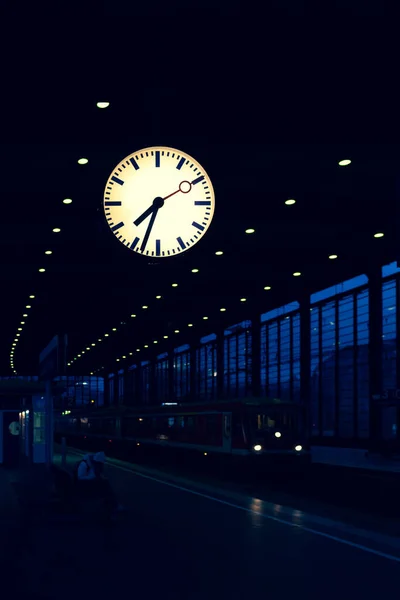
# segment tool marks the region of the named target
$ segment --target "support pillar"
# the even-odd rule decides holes
[[[196,349],[195,345],[191,342],[190,349],[190,402],[195,402],[197,399],[197,383],[198,379],[197,374],[196,353]]]
[[[252,326],[251,330],[252,334],[251,346],[252,350],[251,361],[251,395],[255,397],[261,396],[261,326],[260,315],[258,314],[252,316]]]
[[[168,398],[170,402],[175,402],[175,396],[174,373],[174,353],[173,349],[169,349],[168,354]]]
[[[216,346],[217,378],[217,400],[223,400],[225,396],[224,391],[224,329],[221,328],[217,331]]]
[[[382,352],[382,284],[381,265],[372,264],[368,272],[369,282],[369,370],[370,404],[370,429],[369,434],[370,444],[374,447],[379,446],[381,438],[381,416],[379,400],[373,400],[374,396],[380,397],[383,391]]]
[[[305,410],[306,420],[306,429],[308,436],[311,436],[312,430],[311,382],[311,333],[310,329],[311,325],[310,312],[310,296],[308,295],[302,298],[300,302],[300,401]]]

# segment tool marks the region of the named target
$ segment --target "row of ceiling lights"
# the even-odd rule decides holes
[[[16,348],[18,342],[21,334],[22,328],[23,327],[19,326],[17,329],[16,335],[12,343],[10,354],[10,365],[13,372],[17,375],[17,372],[14,367],[14,355]],[[97,102],[97,107],[101,109],[107,108],[110,103],[108,102]],[[78,164],[84,165],[88,163],[88,159],[84,158],[78,159]],[[63,204],[68,205],[72,203],[72,198],[65,198],[62,200]],[[60,233],[62,229],[56,227],[51,230],[55,233]],[[47,270],[43,267],[41,267],[37,270],[41,273],[45,272]],[[52,250],[46,250],[44,255],[52,255]],[[25,313],[22,315],[25,320],[28,316],[28,313]],[[26,305],[25,309],[29,310],[31,307],[31,305]],[[29,298],[34,300],[35,296],[34,295],[30,295]],[[21,325],[25,325],[25,321],[21,320],[20,325]]]
[[[16,371],[14,368],[14,353],[22,327],[19,327],[10,352],[10,366],[16,375]],[[339,166],[347,166],[352,163],[350,159],[343,159],[338,162]],[[97,107],[101,109],[109,107],[110,102],[98,102]],[[81,357],[86,352],[83,349],[80,354],[77,354],[67,366],[71,366],[73,361],[74,361]],[[82,156],[77,162],[81,165],[88,164],[88,159]],[[295,204],[296,200],[292,198],[285,200],[285,204],[289,206]],[[72,198],[64,198],[63,203],[67,205],[72,203]],[[255,229],[249,228],[245,230],[246,234],[251,234],[255,233]],[[376,232],[373,237],[379,238],[385,235],[381,232]],[[53,233],[60,233],[62,229],[58,228],[53,228]],[[335,254],[329,255],[329,259],[335,259],[339,257]],[[223,251],[219,250],[214,253],[218,256],[223,255]],[[301,272],[297,271],[292,274],[296,277],[301,276]],[[86,351],[88,351],[97,344],[93,343],[90,346],[86,347]],[[44,254],[48,255],[52,254],[52,250],[46,250]],[[39,272],[46,272],[44,267],[39,268]],[[272,286],[265,286],[264,290],[270,290]],[[194,268],[191,272],[196,273],[200,270]],[[178,283],[173,283],[171,287],[177,287]],[[245,302],[247,298],[241,298],[240,301]],[[220,311],[225,312],[227,308],[221,308]],[[156,296],[156,299],[161,299],[161,296]],[[149,307],[144,305],[142,308],[146,309]],[[107,337],[110,335],[106,333],[103,337]],[[202,319],[207,320],[207,315]],[[147,343],[143,348],[148,348]],[[21,325],[25,324],[25,322],[21,321]],[[189,328],[194,324],[188,324]],[[111,331],[117,331],[115,327]],[[179,330],[175,330],[175,333],[179,333]],[[103,340],[98,337],[99,342]],[[136,315],[131,315],[131,317],[136,317]],[[165,340],[169,336],[164,336]],[[154,343],[158,343],[155,339]],[[34,296],[29,297],[34,298]]]
[[[10,353],[10,367],[16,375],[16,371],[14,368],[14,354],[15,348],[19,340],[20,334],[22,327],[18,327],[15,339],[14,339]],[[97,344],[94,341],[90,346],[88,346],[73,358],[67,365],[71,366],[73,361],[75,361]],[[384,236],[383,232],[374,233],[374,238],[380,238]],[[339,255],[332,254],[327,257],[332,260],[337,259]],[[301,276],[301,272],[297,271],[292,273],[295,278]],[[215,255],[219,256],[223,255],[223,250],[216,250]],[[54,228],[53,233],[60,233],[62,229],[58,228]],[[198,273],[200,269],[194,268],[190,271],[193,273]],[[272,289],[271,286],[264,286],[264,290],[268,291]],[[245,233],[254,233],[255,229],[248,229]],[[52,250],[46,250],[44,254],[48,255],[52,254]],[[248,298],[240,298],[240,302],[246,302]],[[220,312],[227,312],[225,307],[220,308]],[[145,310],[149,308],[147,305],[143,305],[141,309]],[[171,283],[172,287],[178,287],[178,283]],[[40,268],[38,272],[44,272],[45,268]],[[22,318],[27,318],[28,314],[24,313]],[[157,295],[156,299],[161,299],[162,295]],[[135,318],[137,314],[132,314],[130,318]],[[27,305],[25,309],[30,309],[31,305]],[[202,320],[207,320],[208,316],[204,316]],[[24,325],[25,321],[21,321],[19,325]],[[110,337],[107,332],[103,337]],[[98,342],[102,342],[102,339],[98,337]],[[147,348],[149,347],[146,343],[143,348]],[[189,323],[188,326],[192,327],[193,323]],[[116,332],[117,328],[113,328],[112,331]],[[34,299],[33,294],[29,298]],[[179,333],[179,330],[175,330],[175,333]],[[73,201],[69,202],[65,202],[67,205]],[[167,339],[168,335],[163,337]],[[156,340],[152,343],[158,343]],[[140,348],[135,350],[139,352]]]
[[[72,366],[73,362],[77,360],[82,357],[82,355],[89,351],[96,346],[96,342],[93,342],[84,349],[73,358],[71,360],[68,364],[68,366]],[[293,272],[293,276],[296,277],[302,276],[300,271],[297,271]],[[268,285],[262,288],[267,291],[271,291],[272,287]],[[338,258],[338,255],[332,254],[327,258],[334,259]],[[191,273],[198,273],[200,269],[195,268],[191,269]],[[219,256],[224,254],[222,250],[219,250],[214,253]],[[246,302],[248,298],[241,297],[239,302]],[[175,282],[170,285],[175,288],[178,287],[178,283]],[[146,310],[150,307],[147,305],[143,305],[141,309]],[[226,312],[226,307],[220,308],[220,312]],[[154,298],[158,299],[163,299],[161,295],[158,295]],[[130,314],[131,318],[135,318],[138,316],[135,314]],[[104,340],[102,338],[98,338],[97,342],[101,342]],[[208,320],[208,316],[204,316],[202,320]],[[118,328],[112,328],[112,332],[116,332]],[[109,333],[105,333],[103,337],[109,337]],[[190,322],[187,327],[191,327],[194,325]],[[174,331],[176,334],[181,332],[177,329]],[[164,335],[164,339],[168,339],[168,335]],[[149,348],[148,343],[143,348]],[[158,343],[158,341],[153,341],[154,344]],[[250,233],[247,229],[245,233]],[[139,352],[140,348],[135,350]],[[255,232],[251,229],[251,233]],[[131,356],[134,353],[130,353]]]

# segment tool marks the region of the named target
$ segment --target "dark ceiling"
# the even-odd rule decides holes
[[[14,367],[18,374],[37,374],[39,353],[56,333],[69,333],[69,361],[87,347],[92,348],[71,366],[70,373],[87,374],[103,367],[107,370],[116,369],[115,359],[127,354],[127,360],[143,360],[168,349],[167,344],[180,345],[215,331],[218,323],[229,326],[258,312],[264,312],[365,271],[372,264],[396,260],[395,233],[396,178],[399,168],[400,149],[392,145],[374,144],[286,143],[291,131],[254,117],[259,109],[250,97],[228,97],[222,92],[206,100],[189,91],[150,88],[144,92],[116,97],[79,92],[79,100],[34,96],[28,104],[21,95],[6,102],[7,133],[1,144],[2,188],[3,209],[1,217],[2,305],[0,349],[0,374],[11,375],[10,352],[18,327],[22,328],[15,351]],[[216,207],[213,223],[203,239],[195,247],[180,255],[151,264],[146,256],[137,255],[118,242],[106,224],[102,203],[105,184],[114,167],[126,156],[141,148],[156,145],[171,146],[192,155],[209,173],[216,193]],[[98,100],[109,100],[110,106],[104,110],[96,107]],[[348,167],[338,167],[338,161],[349,157],[353,161]],[[76,164],[81,156],[90,159],[87,165]],[[284,205],[289,197],[297,200],[292,206]],[[62,203],[64,197],[74,200],[69,206]],[[381,239],[373,238],[377,231],[385,232]],[[255,234],[245,234],[247,227],[255,228]],[[332,253],[339,255],[335,261],[327,258]],[[60,227],[61,233],[52,233],[54,227]]]

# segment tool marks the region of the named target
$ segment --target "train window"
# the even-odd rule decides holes
[[[296,427],[298,423],[298,419],[296,414],[285,412],[274,412],[276,413],[262,414],[258,414],[256,418],[256,427],[258,430],[273,429],[291,429]]]
[[[169,427],[173,427],[175,422],[175,421],[174,417],[169,417],[168,420],[168,425]]]

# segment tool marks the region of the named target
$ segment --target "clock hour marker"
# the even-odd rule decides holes
[[[123,184],[124,186],[124,181],[115,176],[114,176],[110,179],[113,181],[118,184],[122,186]]]
[[[136,170],[140,169],[139,168],[139,166],[133,157],[132,158],[131,156],[130,161],[132,165],[135,169]]]
[[[121,206],[122,204],[122,202],[120,201],[106,201],[105,204],[106,208],[108,206]]]
[[[160,167],[160,151],[156,151],[155,154],[155,165],[156,167]]]
[[[193,186],[194,185],[198,183],[204,179],[204,175],[202,175],[191,182]]]
[[[141,238],[137,237],[133,240],[133,241],[130,247],[130,248],[134,249],[137,245],[139,243],[139,239]]]
[[[186,249],[184,248],[186,247],[181,237],[178,237],[177,240],[179,244],[182,249]]]
[[[176,168],[179,170],[180,170],[183,165],[185,161],[185,159],[183,156],[178,163]]]
[[[124,222],[121,222],[117,224],[112,227],[111,228],[112,231],[116,231],[117,230],[123,226],[124,226]]]
[[[156,256],[160,256],[161,251],[160,248],[160,240],[157,240],[156,238]]]
[[[193,222],[192,225],[193,226],[197,228],[202,231],[204,230],[204,226],[201,225],[196,222]]]
[[[198,206],[209,206],[211,205],[211,201],[195,201],[194,204]]]

